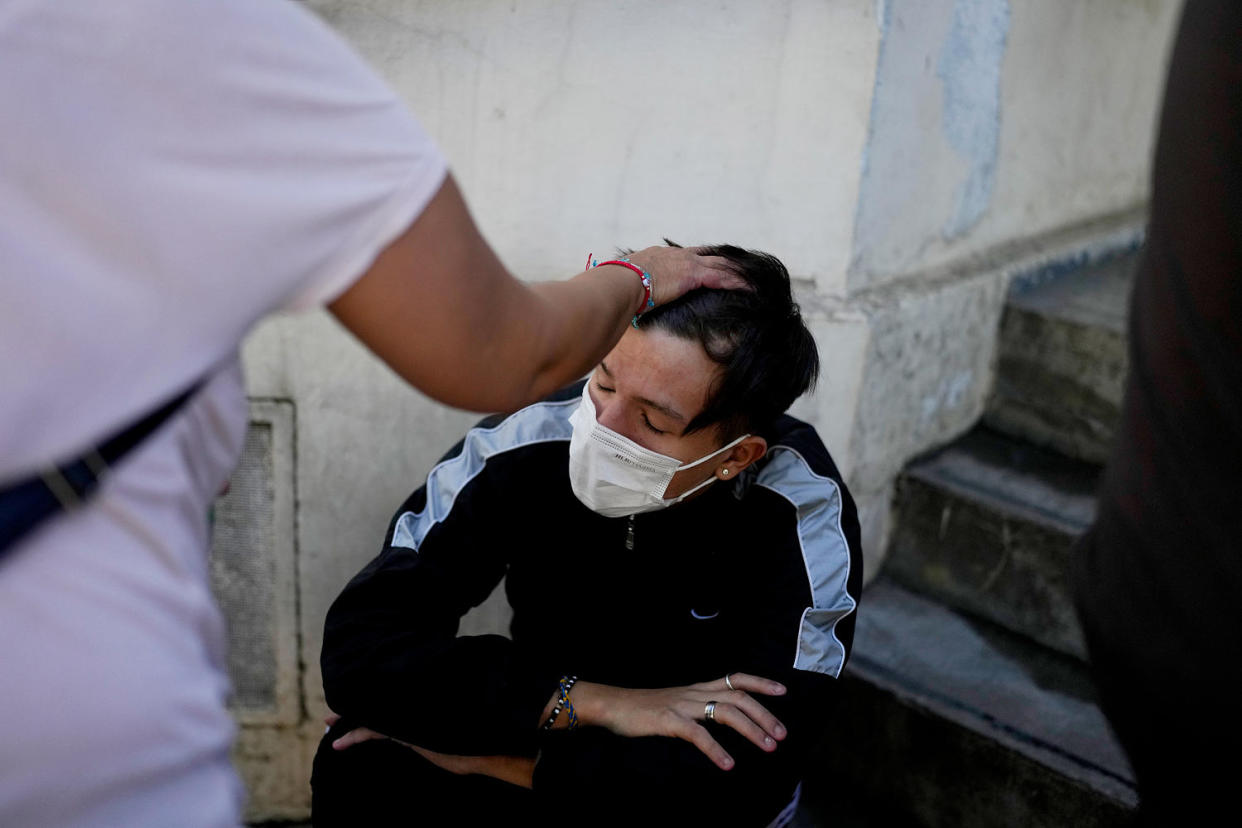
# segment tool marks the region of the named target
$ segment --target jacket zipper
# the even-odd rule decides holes
[[[625,543],[625,547],[628,551],[632,551],[634,548],[634,537],[635,515],[630,515],[628,519],[627,528],[627,534]]]

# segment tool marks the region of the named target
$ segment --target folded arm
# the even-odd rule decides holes
[[[728,824],[763,824],[787,803],[825,726],[838,690],[836,678],[850,645],[857,579],[824,575],[812,607],[803,555],[813,555],[844,573],[857,555],[857,519],[847,492],[816,484],[814,499],[797,489],[794,503],[757,489],[750,497],[767,497],[772,507],[740,545],[765,548],[768,565],[748,576],[731,648],[717,672],[702,676],[702,684],[670,689],[628,689],[597,684],[584,674],[571,695],[582,725],[568,732],[563,712],[552,732],[540,731],[555,698],[559,665],[546,666],[545,654],[525,652],[506,639],[456,638],[457,620],[470,604],[482,600],[505,569],[499,547],[476,541],[478,527],[503,525],[520,517],[504,515],[502,492],[486,489],[489,474],[481,474],[469,485],[485,487],[475,496],[457,497],[452,512],[467,519],[446,518],[424,541],[416,557],[390,549],[346,590],[329,616],[324,675],[330,705],[347,698],[354,707],[340,710],[355,722],[408,743],[432,761],[455,773],[481,773],[531,788],[551,806],[650,817],[657,802],[660,816],[714,814]],[[840,650],[795,669],[793,662],[809,617]],[[785,693],[760,685],[749,688],[752,705],[730,695],[722,679],[731,668],[783,685]],[[351,636],[333,637],[334,617],[349,608],[356,618]],[[440,676],[448,668],[458,680],[426,695],[421,676]],[[445,713],[444,696],[460,690],[460,703]],[[718,701],[716,722],[705,721],[705,703]],[[357,662],[355,670],[338,669],[346,661]],[[781,485],[759,483],[779,494]],[[804,452],[819,467],[809,446]],[[384,682],[396,690],[371,687]]]
[[[399,523],[390,527],[384,551],[355,576],[327,612],[321,661],[327,706],[350,722],[429,749],[451,753],[533,755],[536,749],[536,720],[559,677],[530,666],[537,662],[507,638],[498,635],[456,636],[460,617],[487,597],[506,572],[505,545],[497,540],[494,528],[510,525],[505,499],[491,489],[488,474],[480,474],[456,495],[456,506],[411,548],[393,540]],[[398,515],[429,511],[428,503],[442,496],[435,474],[403,506]]]

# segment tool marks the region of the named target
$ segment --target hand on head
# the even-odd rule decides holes
[[[736,272],[735,266],[725,257],[700,255],[700,248],[684,248],[673,246],[655,246],[630,254],[627,258],[652,276],[654,301],[657,307],[699,287],[719,289],[748,289],[748,285]]]

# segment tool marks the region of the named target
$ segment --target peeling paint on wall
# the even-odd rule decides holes
[[[975,380],[975,373],[971,370],[965,370],[956,373],[942,380],[934,393],[923,397],[921,401],[919,423],[920,427],[927,427],[942,411],[956,409],[965,399]]]
[[[943,227],[942,233],[947,240],[961,235],[977,222],[990,203],[994,185],[1000,129],[1000,88],[1001,70],[1010,19],[1008,0],[957,0],[954,6],[952,26],[940,54],[937,73],[944,85],[942,125],[948,144],[963,157],[969,166],[967,177],[958,187],[955,211]]]
[[[1009,0],[882,0],[877,6],[880,46],[855,221],[849,280],[851,290],[875,286],[926,265],[948,243],[967,234],[990,208],[997,176],[1001,123],[1001,75],[1011,22]]]

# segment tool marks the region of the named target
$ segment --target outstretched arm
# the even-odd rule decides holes
[[[416,221],[377,257],[369,271],[329,307],[339,320],[408,382],[434,398],[453,406],[482,411],[510,411],[544,396],[581,376],[611,349],[642,302],[646,292],[638,276],[626,268],[610,264],[586,271],[569,280],[526,284],[511,276],[479,232],[456,184],[450,175]],[[742,285],[722,258],[698,256],[692,248],[652,247],[631,255],[631,261],[654,275],[654,300],[658,306],[698,286],[735,287]]]

